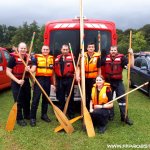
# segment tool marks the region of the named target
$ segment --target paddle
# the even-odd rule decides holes
[[[71,124],[82,118],[84,116],[79,116],[77,117],[76,117],[68,121],[71,123]],[[56,132],[58,132],[64,128],[60,125],[61,126],[57,126],[54,130]]]
[[[64,114],[58,107],[54,105],[52,101],[42,87],[38,81],[30,70],[29,71],[29,72],[32,77],[39,87],[45,96],[52,106],[55,114],[57,118],[61,125],[67,133],[72,133],[74,130],[73,126],[72,126],[67,118]],[[26,67],[27,67],[26,63],[24,61],[20,56],[20,55],[19,56],[25,66]],[[19,54],[18,52],[17,53]]]
[[[149,82],[145,82],[145,83],[130,91],[112,100],[105,104],[109,104],[127,95],[135,91],[148,84],[149,84]]]
[[[130,68],[131,62],[130,58],[131,60],[131,56],[129,52],[128,54],[128,70],[127,83],[127,92],[129,92],[130,76],[130,70],[131,66]],[[125,118],[123,119],[126,119],[128,111],[128,94],[126,97],[126,103],[125,114]],[[130,31],[130,35],[129,44],[129,50],[131,48],[132,40],[132,31]]]
[[[98,52],[101,56],[101,38],[100,31],[98,31]]]
[[[80,84],[78,81],[79,92],[80,90],[81,99],[83,107],[83,111],[84,121],[86,127],[87,133],[89,137],[94,137],[95,135],[95,133],[92,121],[91,117],[88,110],[87,109],[83,99],[83,96]],[[76,73],[76,67],[73,55],[71,44],[69,42],[70,51],[73,59],[73,63],[75,70]]]
[[[17,114],[17,101],[21,91],[21,87],[23,86],[20,86],[16,102],[15,103],[10,111],[7,121],[5,129],[7,131],[12,131],[14,128],[16,120]],[[33,32],[32,38],[29,50],[28,58],[26,62],[26,64],[28,64],[30,55],[32,50],[34,40],[35,36],[35,32]],[[25,69],[22,76],[22,80],[24,80],[25,75],[26,71]]]
[[[66,114],[68,107],[68,105],[70,100],[71,94],[74,86],[75,78],[75,74],[74,76],[71,87],[70,92],[65,104],[64,108],[63,113]],[[79,55],[77,63],[77,66],[79,64],[80,56],[81,55]]]

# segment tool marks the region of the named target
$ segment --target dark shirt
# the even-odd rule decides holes
[[[8,62],[7,67],[13,69],[13,67],[17,66],[16,65],[16,61],[14,57],[12,56],[11,56]]]

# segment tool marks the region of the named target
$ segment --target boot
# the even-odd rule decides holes
[[[125,119],[125,106],[119,106],[120,110],[121,117],[121,121],[124,122],[129,125],[133,125],[133,121],[128,118],[128,117],[127,115]]]

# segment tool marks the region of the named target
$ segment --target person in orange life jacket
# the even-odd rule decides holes
[[[67,44],[63,44],[61,48],[61,54],[56,57],[55,62],[54,68],[56,77],[56,96],[59,101],[59,106],[62,111],[64,109],[65,101],[65,96],[68,96],[70,92],[70,90],[72,83],[74,75],[74,72],[73,59],[70,53],[69,52],[69,46]],[[74,96],[74,88],[73,88],[69,104],[67,113],[70,119],[73,118],[74,118],[74,112],[73,108]]]
[[[92,43],[88,43],[87,48],[87,52],[84,53],[85,61],[85,78],[86,94],[86,106],[89,111],[89,106],[90,102],[91,94],[92,87],[95,82],[95,77],[96,79],[97,75],[100,75],[101,74],[101,70],[100,68],[101,64],[100,55],[99,53],[95,52],[95,44],[91,42]],[[77,67],[76,79],[79,83],[80,79],[80,69],[81,68]]]
[[[19,54],[13,53],[11,53],[11,57],[8,63],[6,71],[7,77],[8,75],[11,79],[12,80],[11,85],[13,95],[15,103],[17,100],[17,124],[21,126],[26,126],[27,124],[24,119],[30,119],[30,105],[31,93],[31,89],[29,81],[29,77],[30,77],[28,72],[26,72],[24,80],[22,80],[23,73],[25,69],[24,65],[18,55]],[[18,51],[19,53],[25,61],[28,59],[27,54],[27,47],[25,43],[21,42],[18,46]],[[30,59],[28,64],[32,63]]]
[[[119,54],[117,48],[117,46],[111,46],[110,50],[110,54],[106,56],[107,57],[103,60],[101,65],[105,67],[105,80],[111,84],[112,89],[113,93],[115,90],[117,98],[119,96],[120,96],[125,93],[125,89],[123,84],[122,77],[123,68],[127,65],[128,65],[128,60],[123,54]],[[118,102],[120,110],[121,120],[122,121],[129,125],[132,125],[133,123],[127,116],[125,120],[125,113],[126,101],[124,96],[123,98],[119,99]],[[135,66],[134,65],[134,60],[133,51],[134,50],[130,49],[128,51],[131,55],[131,67]],[[114,115],[114,111],[112,108],[110,115],[110,119],[113,120]]]
[[[99,132],[102,133],[104,133],[106,129],[106,126],[108,122],[109,114],[109,109],[113,107],[113,103],[107,104],[106,103],[112,100],[112,93],[111,89],[110,84],[105,82],[103,77],[101,76],[97,76],[96,81],[96,82],[93,86],[91,96],[90,107],[90,111],[94,126],[97,126],[99,128]]]
[[[45,45],[43,45],[41,50],[42,54],[35,54],[35,56],[36,57],[32,58],[32,66],[30,70],[33,74],[35,71],[35,74],[36,78],[43,88],[48,95],[50,95],[51,79],[53,76],[53,56],[49,55],[50,51],[49,46]],[[41,115],[41,119],[45,121],[46,122],[51,122],[47,114],[48,106],[48,101],[45,96],[42,92],[38,85],[35,82],[34,87],[32,102],[31,107],[30,120],[30,124],[32,127],[36,126],[36,115],[40,99],[41,94],[42,94],[42,98]]]

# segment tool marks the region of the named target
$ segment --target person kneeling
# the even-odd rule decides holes
[[[101,76],[97,76],[96,81],[96,82],[93,86],[91,96],[90,107],[90,111],[94,126],[98,126],[99,132],[101,134],[105,132],[107,123],[108,123],[109,113],[109,109],[113,107],[113,103],[108,104],[106,103],[112,100],[112,93],[111,89],[110,84],[105,82],[103,77]]]

